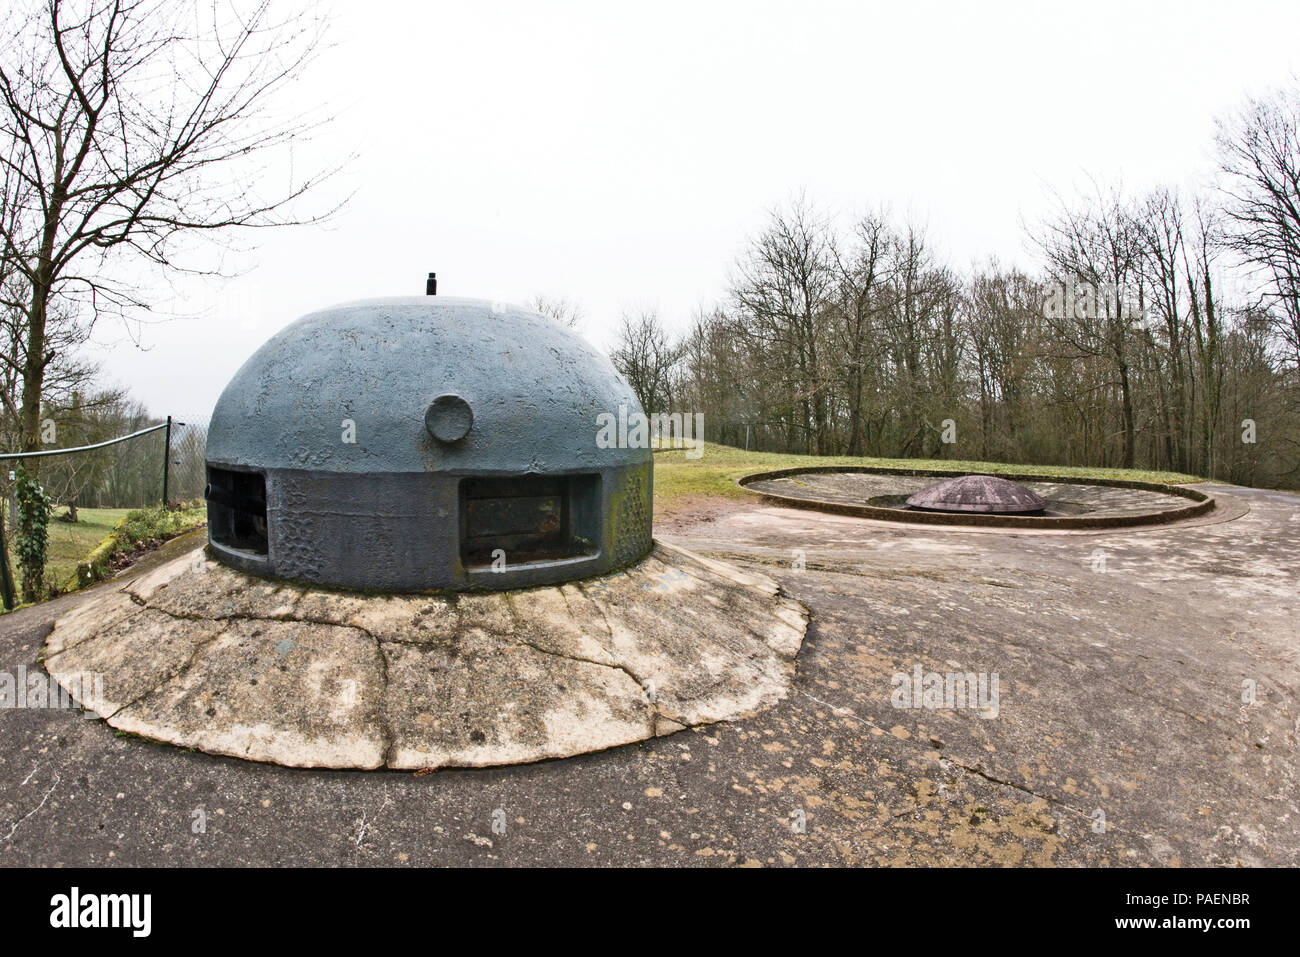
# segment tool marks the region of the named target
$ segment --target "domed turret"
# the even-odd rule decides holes
[[[305,316],[275,335],[244,364],[221,395],[211,421],[207,443],[209,539],[217,558],[248,571],[315,584],[411,591],[442,588],[505,588],[554,582],[601,573],[636,561],[651,548],[651,454],[648,448],[609,447],[597,441],[599,415],[627,416],[642,412],[634,394],[608,360],[578,336],[536,312],[474,300],[427,296],[373,300],[333,307]]]
[[[1022,485],[1005,479],[986,475],[967,475],[934,484],[911,496],[906,501],[908,507],[925,511],[1006,514],[1026,514],[1042,511],[1047,504],[1044,499]]]

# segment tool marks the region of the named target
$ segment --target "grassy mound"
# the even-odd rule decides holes
[[[1141,481],[1164,484],[1181,484],[1202,481],[1199,477],[1173,472],[966,461],[949,459],[892,459],[865,457],[836,457],[750,452],[706,442],[703,457],[688,460],[682,450],[655,452],[654,503],[656,515],[665,516],[703,498],[753,499],[752,495],[734,484],[737,478],[755,471],[803,466],[847,466],[920,469],[946,469],[985,474],[1013,473]]]

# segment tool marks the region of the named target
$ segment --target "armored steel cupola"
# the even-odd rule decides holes
[[[606,358],[579,337],[536,312],[477,300],[430,296],[362,301],[311,313],[269,339],[238,371],[218,400],[207,435],[207,491],[210,547],[218,559],[249,572],[314,584],[402,591],[513,587],[551,583],[598,574],[633,563],[651,549],[651,451],[598,442],[598,418],[641,412],[634,393]]]
[[[926,511],[1001,514],[1035,514],[1041,512],[1047,504],[1043,498],[1022,485],[1000,477],[975,474],[949,479],[930,486],[906,499],[909,508]]]

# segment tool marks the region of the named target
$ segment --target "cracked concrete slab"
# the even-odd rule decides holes
[[[387,596],[327,591],[248,576],[192,551],[93,599],[57,620],[47,643],[46,668],[70,692],[83,674],[103,674],[103,700],[87,703],[118,730],[206,752],[298,767],[415,769],[524,763],[616,747],[698,725],[748,716],[786,696],[807,622],[806,611],[763,575],[737,570],[673,546],[661,546],[640,563],[618,574],[571,584],[503,593]]]
[[[382,766],[387,743],[378,709],[386,672],[376,643],[358,628],[253,618],[218,622],[182,619],[172,621],[171,630],[183,633],[218,629],[213,639],[200,646],[188,666],[109,718],[110,725],[122,731],[211,753],[301,767],[349,767],[370,769]],[[49,666],[57,678],[65,662],[57,657]]]
[[[392,725],[393,745],[388,764],[395,768],[412,769],[453,766],[487,766],[569,756],[647,739],[654,734],[648,703],[640,686],[622,669],[542,652],[526,645],[485,642],[477,649],[392,643],[385,646],[390,671],[384,711]]]
[[[1008,530],[903,526],[732,500],[658,521],[656,535],[765,582],[805,604],[813,614],[787,697],[749,717],[560,760],[510,767],[351,774],[289,768],[143,744],[73,710],[0,708],[0,864],[35,866],[661,866],[1295,866],[1300,863],[1300,791],[1297,787],[1300,587],[1300,495],[1214,484],[1215,512],[1180,524],[1145,529],[1031,534]],[[933,671],[973,666],[1002,675],[999,718],[986,720],[970,709],[894,708],[889,676],[918,664]],[[0,671],[34,670],[53,621],[94,603],[167,559],[151,555],[119,580],[0,617]],[[549,651],[577,651],[562,633],[529,639]],[[190,828],[197,809],[209,815],[206,834]],[[1253,704],[1242,701],[1244,680],[1257,683]],[[497,811],[505,811],[504,834],[492,829]],[[573,614],[598,613],[580,602]]]
[[[96,711],[111,722],[120,711],[190,666],[202,647],[222,631],[221,622],[203,620],[197,621],[179,620],[162,611],[144,607],[138,614],[120,619],[58,653],[47,653],[46,668],[70,691],[81,688],[81,675],[103,675],[102,688],[94,705]]]
[[[46,656],[51,657],[79,644],[87,639],[103,633],[106,629],[143,612],[143,606],[124,591],[102,594],[99,601],[75,606],[63,616],[59,633],[51,635],[46,644]]]

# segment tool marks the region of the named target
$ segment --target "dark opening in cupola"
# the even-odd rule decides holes
[[[264,557],[268,551],[267,510],[265,483],[263,474],[218,468],[209,466],[207,472],[208,481],[205,496],[209,504],[210,535],[213,541],[236,550]]]
[[[598,554],[599,506],[599,475],[525,475],[516,477],[465,478],[460,483],[461,559],[468,571],[492,570],[494,560],[498,569],[515,565],[585,558]]]

